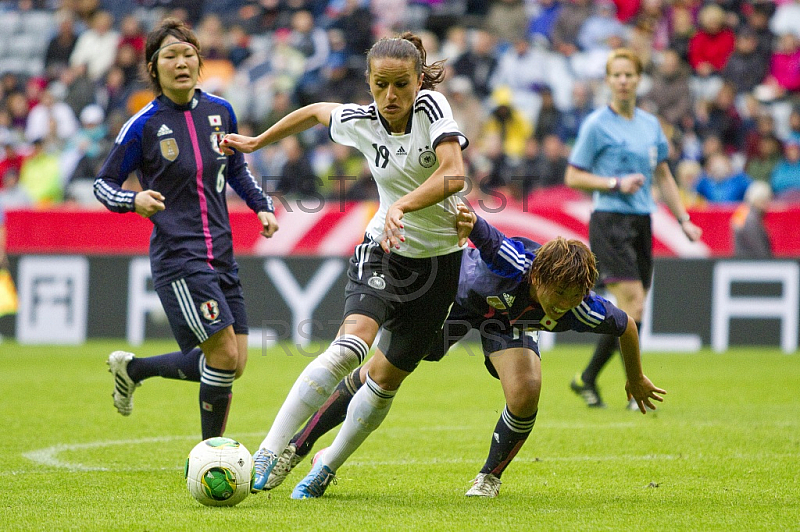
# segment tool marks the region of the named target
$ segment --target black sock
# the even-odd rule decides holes
[[[201,419],[202,436],[204,440],[213,437],[222,436],[224,432],[232,396],[232,386],[235,376],[235,370],[225,370],[217,369],[204,365],[200,384],[199,399]]]
[[[499,478],[525,442],[535,423],[538,411],[528,418],[520,418],[513,415],[506,406],[496,425],[493,435],[487,460],[480,472],[486,474],[490,473]]]
[[[586,368],[583,372],[581,377],[583,381],[584,385],[594,386],[597,377],[605,365],[614,355],[618,348],[618,338],[612,335],[602,335],[597,343],[596,348],[590,361]]]
[[[346,416],[349,403],[356,392],[362,385],[359,374],[360,366],[341,381],[330,397],[318,411],[313,415],[302,429],[295,434],[291,440],[297,447],[297,455],[306,456],[319,438],[343,422]]]
[[[185,354],[179,351],[156,356],[140,358],[135,357],[129,362],[127,370],[130,377],[135,383],[151,377],[159,376],[164,378],[199,382],[201,377],[201,370],[203,353],[198,347]]]

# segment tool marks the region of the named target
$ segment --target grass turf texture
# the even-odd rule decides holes
[[[759,348],[735,349],[725,354],[644,354],[645,374],[669,392],[665,403],[645,416],[624,410],[623,372],[617,357],[598,379],[608,410],[589,410],[568,388],[569,380],[591,355],[589,346],[561,346],[544,354],[542,396],[538,421],[529,440],[504,475],[499,498],[489,500],[468,498],[463,495],[485,459],[492,431],[504,404],[500,384],[486,373],[476,347],[455,350],[440,363],[425,363],[406,381],[386,421],[340,470],[337,483],[320,500],[292,501],[289,494],[311,465],[305,460],[279,489],[247,498],[235,508],[206,508],[190,497],[183,478],[183,460],[200,438],[196,384],[153,378],[136,391],[134,413],[126,419],[115,412],[111,402],[112,380],[104,362],[108,352],[125,346],[119,342],[92,342],[82,347],[25,347],[6,342],[0,346],[0,419],[6,438],[0,450],[5,488],[0,507],[3,530],[426,530],[797,530],[800,522],[800,394],[800,356]],[[255,451],[291,384],[310,358],[275,346],[265,352],[251,350],[247,373],[236,382],[226,434]],[[174,349],[169,342],[150,342],[135,351],[146,357]],[[333,438],[330,434],[317,445],[317,450]]]

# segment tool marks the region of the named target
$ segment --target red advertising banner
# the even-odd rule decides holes
[[[260,227],[254,213],[240,207],[232,207],[230,215],[236,253],[242,255],[265,256],[349,256],[363,237],[363,231],[378,206],[376,202],[323,202],[311,200],[304,202],[276,202],[280,231],[270,240],[259,236]],[[149,221],[134,214],[117,214],[102,210],[79,210],[64,207],[45,211],[29,210],[7,211],[7,252],[13,255],[48,253],[59,254],[146,254],[152,225]],[[587,225],[591,211],[591,201],[583,195],[553,193],[524,202],[498,198],[494,201],[476,201],[470,207],[506,234],[526,236],[538,242],[544,242],[558,235],[588,241]],[[692,243],[686,239],[674,217],[662,205],[653,216],[654,251],[657,256],[697,258],[708,257],[728,257],[732,255],[732,236],[730,220],[737,205],[727,205],[691,210],[692,220],[704,230],[702,242]],[[776,257],[800,257],[800,204],[772,206],[765,219]]]

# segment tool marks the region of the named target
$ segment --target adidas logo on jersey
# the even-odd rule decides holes
[[[170,134],[174,133],[173,132],[166,124],[162,124],[157,133],[158,137]]]
[[[396,153],[396,155],[407,155],[407,153],[404,149],[403,146],[400,146]]]
[[[515,299],[515,296],[507,294],[508,293],[503,293],[503,297],[508,307],[514,306],[513,305]]]

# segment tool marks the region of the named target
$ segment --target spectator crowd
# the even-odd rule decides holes
[[[502,193],[518,199],[562,184],[568,153],[584,117],[608,100],[604,69],[607,53],[618,46],[632,48],[646,65],[638,105],[657,115],[671,144],[670,163],[687,207],[695,209],[705,204],[742,202],[752,182],[765,183],[775,200],[800,202],[800,0],[488,0],[186,0],[141,0],[125,2],[106,0],[20,0],[0,3],[0,204],[4,209],[74,202],[98,208],[91,191],[92,181],[122,125],[153,97],[142,75],[145,33],[161,18],[172,15],[191,23],[200,38],[205,63],[200,87],[229,99],[238,115],[242,134],[257,134],[294,109],[314,101],[371,102],[364,76],[364,53],[376,39],[409,29],[424,36],[429,63],[446,59],[446,81],[439,87],[448,96],[455,118],[472,144],[464,153],[472,195]],[[324,128],[316,128],[248,156],[249,165],[270,193],[358,200],[375,198],[377,192],[361,157],[349,148],[331,143]]]

